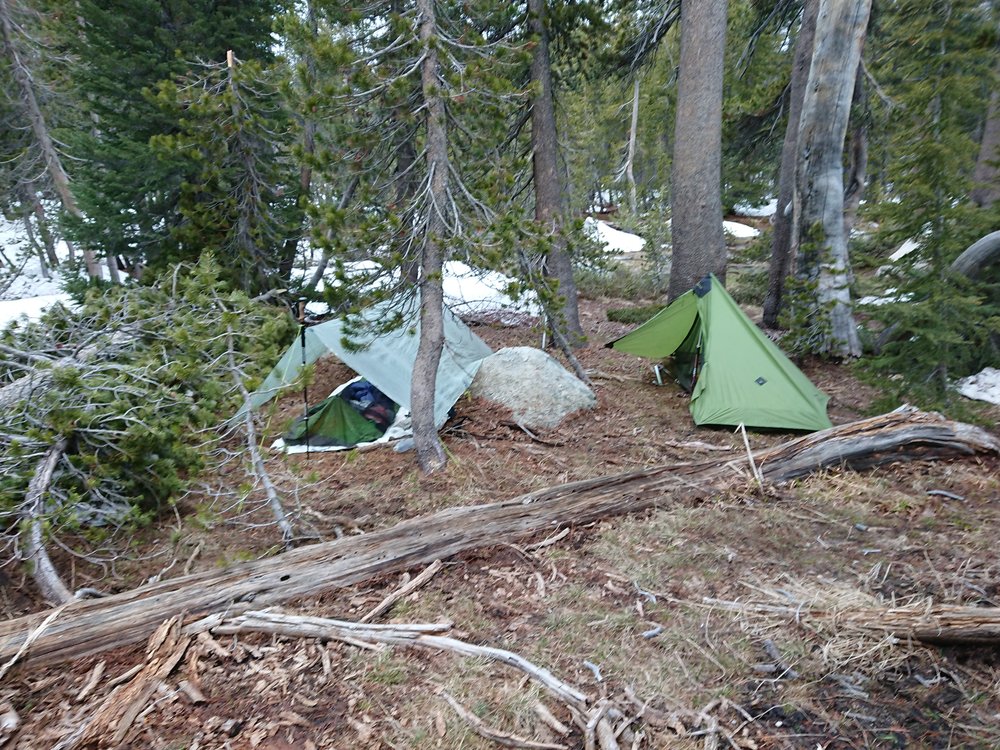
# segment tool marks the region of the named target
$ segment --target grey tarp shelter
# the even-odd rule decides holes
[[[409,410],[411,403],[411,378],[419,341],[419,299],[412,298],[404,301],[387,301],[372,306],[361,313],[360,318],[367,323],[383,323],[400,313],[403,324],[390,332],[365,332],[365,326],[352,325],[349,336],[344,321],[338,319],[305,328],[305,364],[311,364],[327,353],[331,353],[402,407]],[[492,354],[491,349],[445,306],[443,313],[445,341],[438,369],[435,396],[435,423],[439,427],[444,424],[452,407],[469,386],[484,358]],[[296,336],[295,340],[249,401],[250,408],[257,409],[274,397],[280,390],[294,382],[304,367],[301,336]],[[351,344],[345,346],[345,335]]]

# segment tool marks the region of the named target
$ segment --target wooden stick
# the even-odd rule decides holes
[[[296,637],[309,637],[342,640],[345,636],[373,642],[400,645],[411,645],[450,651],[468,656],[483,658],[504,663],[527,674],[565,703],[579,710],[586,710],[589,700],[585,694],[560,680],[547,670],[532,663],[516,653],[492,647],[478,646],[440,634],[449,631],[452,623],[389,625],[358,623],[321,618],[277,613],[268,611],[254,611],[226,620],[214,629],[215,633],[232,634],[247,632],[259,632]]]
[[[466,709],[444,690],[440,690],[439,694],[451,707],[478,735],[504,746],[514,748],[527,748],[537,750],[567,750],[565,745],[524,739],[512,734],[504,733],[488,726],[474,714]]]
[[[435,560],[417,576],[384,598],[376,607],[360,618],[359,622],[369,622],[387,611],[397,602],[425,584],[439,572],[443,566],[441,560]]]

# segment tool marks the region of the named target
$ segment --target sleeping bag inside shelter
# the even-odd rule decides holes
[[[273,447],[291,452],[343,449],[374,442],[386,441],[410,434],[411,379],[419,341],[419,298],[403,301],[388,301],[370,307],[348,326],[343,320],[331,320],[305,329],[295,340],[249,401],[249,408],[258,409],[297,380],[304,366],[313,363],[325,354],[333,354],[360,376],[341,385],[319,403],[311,404],[306,414],[293,421],[281,439]],[[467,390],[483,359],[493,352],[456,315],[444,308],[445,341],[438,368],[435,395],[435,423],[440,429],[459,397]],[[398,316],[401,324],[390,332],[372,331],[372,324],[384,323]]]
[[[828,399],[746,315],[714,275],[710,275],[632,332],[608,344],[611,348],[651,359],[670,358],[669,369],[680,384],[691,393],[690,412],[697,425],[743,425],[756,428],[804,431],[815,431],[833,426],[825,413]]]

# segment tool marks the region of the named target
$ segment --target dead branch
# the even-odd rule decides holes
[[[386,612],[398,601],[422,586],[437,574],[443,566],[440,560],[435,560],[421,573],[387,596],[369,612],[360,618],[359,622],[369,622]]]
[[[474,645],[441,634],[451,629],[451,623],[404,625],[377,625],[284,614],[266,611],[252,611],[239,616],[215,622],[210,619],[205,623],[215,633],[227,634],[258,632],[295,637],[309,637],[342,640],[346,637],[393,645],[412,645],[439,650],[445,650],[468,656],[484,658],[504,663],[525,673],[538,682],[561,701],[580,710],[587,709],[588,697],[575,688],[561,681],[546,669],[537,666],[515,653],[501,649]]]
[[[285,511],[280,498],[267,470],[259,449],[259,445],[250,395],[244,384],[235,360],[232,326],[227,326],[227,358],[230,374],[243,399],[243,431],[250,459],[252,473],[261,482],[276,523],[282,534],[282,539],[286,549],[291,548],[294,537],[294,531]]]
[[[929,600],[893,607],[861,606],[833,607],[824,606],[821,591],[809,601],[776,604],[768,602],[736,601],[705,599],[706,605],[741,613],[751,613],[770,617],[787,618],[796,622],[821,622],[838,631],[866,632],[891,637],[896,642],[920,642],[932,645],[1000,645],[1000,608],[935,604]]]
[[[26,525],[25,559],[30,565],[33,577],[44,598],[55,604],[62,604],[72,601],[74,597],[62,581],[45,548],[43,516],[45,511],[45,496],[52,481],[55,470],[64,453],[67,443],[65,437],[59,437],[48,450],[45,455],[38,463],[29,484],[22,510],[22,517]]]
[[[511,500],[479,506],[450,508],[375,532],[299,548],[271,558],[154,583],[129,592],[67,604],[65,614],[36,639],[25,658],[33,662],[54,662],[77,658],[146,638],[164,619],[182,614],[194,619],[225,610],[235,614],[315,594],[448,557],[467,550],[494,545],[571,523],[579,524],[680,501],[688,502],[713,494],[730,484],[748,464],[744,457],[654,467],[612,476],[588,479],[533,492]],[[823,431],[753,454],[765,482],[780,482],[829,467],[867,468],[892,462],[939,459],[1000,452],[1000,441],[985,431],[935,415],[911,410],[887,414]],[[15,654],[47,612],[0,622],[0,660]]]
[[[512,734],[508,734],[488,726],[472,712],[465,708],[444,690],[440,690],[439,694],[448,703],[458,716],[464,720],[472,729],[475,733],[487,739],[506,747],[535,749],[540,750],[566,750],[566,745],[528,740]]]

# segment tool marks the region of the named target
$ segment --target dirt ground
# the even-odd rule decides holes
[[[452,622],[457,639],[516,652],[596,700],[603,697],[643,718],[622,729],[622,748],[1000,748],[1000,656],[995,648],[925,647],[841,627],[839,614],[919,600],[994,607],[1000,602],[1000,460],[971,459],[898,465],[862,474],[832,470],[762,492],[747,481],[697,504],[665,496],[656,511],[570,528],[560,539],[528,538],[451,557],[436,576],[379,618],[385,623]],[[118,747],[197,750],[323,748],[492,748],[500,745],[477,734],[443,699],[444,691],[492,729],[546,746],[585,747],[583,732],[561,736],[536,713],[540,701],[564,724],[571,724],[568,710],[522,673],[497,662],[415,647],[366,649],[337,642],[256,635],[219,636],[193,644],[184,663],[160,683]],[[463,397],[443,434],[450,461],[446,472],[422,478],[411,454],[384,448],[362,452],[270,457],[267,463],[304,542],[364,533],[443,508],[492,502],[568,481],[743,451],[742,438],[726,429],[697,429],[689,418],[687,397],[675,385],[656,386],[648,363],[601,346],[630,328],[607,320],[606,309],[619,301],[585,300],[581,314],[591,342],[579,355],[594,381],[598,409],[572,416],[555,430],[530,437],[493,405]],[[280,537],[237,459],[211,481],[232,493],[201,492],[183,500],[176,515],[135,536],[132,558],[108,572],[77,561],[70,584],[124,592],[159,574],[161,580],[280,552]],[[0,714],[0,747],[57,748],[112,691],[114,678],[144,661],[144,644],[49,669],[14,668],[0,684],[0,707],[14,708],[22,723],[7,745]],[[417,570],[284,605],[292,613],[356,621]],[[836,365],[806,362],[803,371],[831,397],[829,415],[838,425],[867,415],[876,393]],[[7,570],[3,603],[8,617],[41,608],[23,571]],[[479,326],[474,329],[491,347],[538,344],[538,329]],[[301,410],[301,395],[280,400],[265,431],[270,440]],[[327,392],[352,374],[336,361],[321,361],[312,391]],[[788,435],[750,433],[753,448],[777,444]],[[795,614],[818,606],[832,614],[823,621]],[[996,425],[1000,410],[981,412]]]

